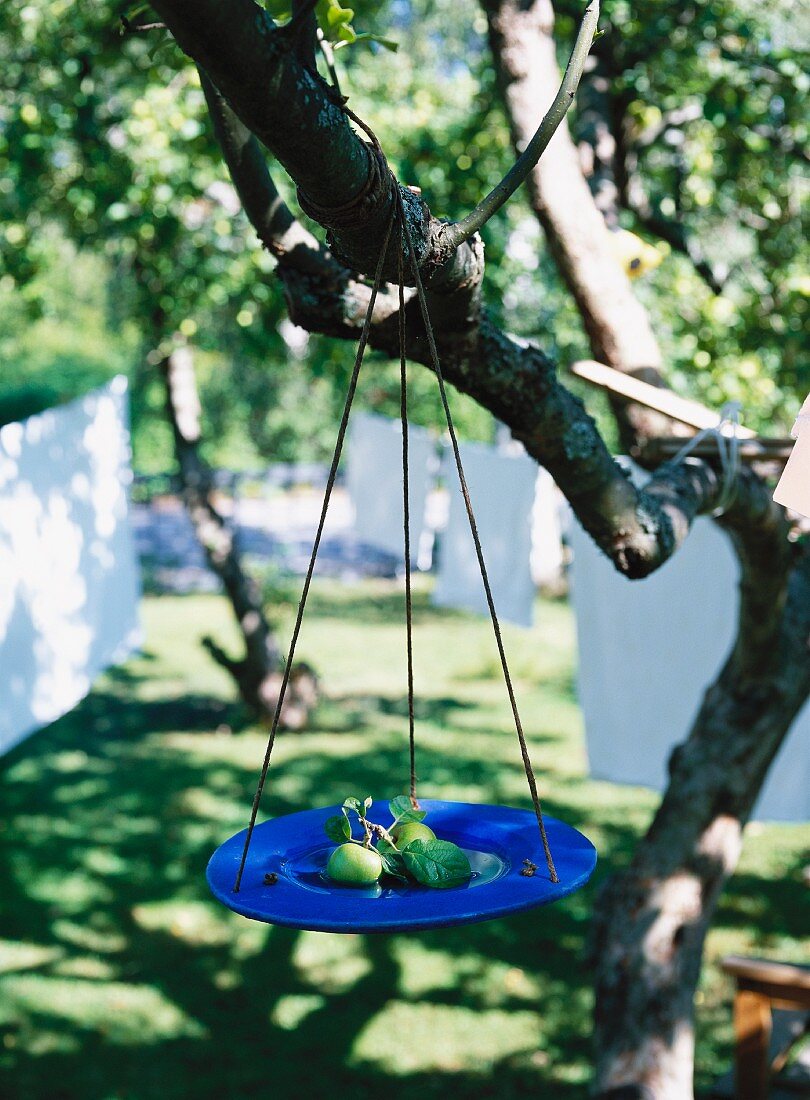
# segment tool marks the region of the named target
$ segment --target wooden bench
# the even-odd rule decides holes
[[[722,969],[736,979],[736,993],[734,1002],[735,1054],[735,1100],[768,1100],[772,1076],[785,1067],[792,1043],[778,1051],[775,1058],[770,1053],[773,1009],[810,1010],[810,967],[805,967],[740,956],[728,956],[721,964]]]

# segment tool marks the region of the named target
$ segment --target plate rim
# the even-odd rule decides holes
[[[480,849],[509,855],[510,867],[494,881],[470,888],[432,890],[423,887],[380,898],[366,898],[350,887],[336,885],[334,890],[311,891],[284,874],[273,887],[250,881],[250,870],[261,875],[281,867],[271,865],[274,854],[279,863],[283,853],[274,851],[293,823],[309,825],[313,842],[320,839],[325,818],[340,811],[340,805],[310,808],[269,819],[256,826],[239,894],[233,892],[233,884],[247,829],[240,830],[218,846],[208,861],[206,876],[212,895],[225,906],[248,919],[304,930],[343,933],[379,933],[426,930],[495,919],[561,900],[587,884],[597,863],[597,852],[590,840],[574,827],[555,817],[543,815],[561,881],[554,885],[548,877],[534,811],[498,804],[461,802],[437,799],[420,799],[421,804],[437,818],[452,816],[478,818],[478,825],[497,832],[497,839],[475,841],[492,847]],[[532,877],[520,876],[521,856],[537,862],[538,872]],[[513,845],[526,828],[525,846],[517,852]],[[268,901],[267,906],[256,905],[257,898]],[[376,905],[366,911],[364,902]],[[387,799],[374,805],[386,806]]]

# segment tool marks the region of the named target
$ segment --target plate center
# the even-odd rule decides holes
[[[280,871],[303,888],[332,895],[336,891],[345,891],[353,897],[381,898],[398,897],[418,891],[432,892],[432,888],[391,879],[365,887],[346,885],[335,882],[326,874],[326,863],[335,846],[326,844],[293,853],[281,861]],[[500,878],[510,870],[510,862],[498,853],[462,847],[470,862],[472,874],[469,880],[459,886],[442,889],[442,894],[454,889],[469,889],[488,884]]]

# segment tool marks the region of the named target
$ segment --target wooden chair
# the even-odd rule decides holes
[[[735,1059],[735,1100],[765,1100],[769,1097],[772,1076],[784,1068],[795,1039],[778,1051],[775,1058],[771,1055],[772,1013],[773,1008],[810,1011],[810,967],[805,967],[740,956],[728,956],[721,964],[722,969],[736,979],[736,992],[734,1004],[734,1024],[736,1040]]]

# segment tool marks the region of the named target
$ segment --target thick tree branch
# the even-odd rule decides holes
[[[437,325],[437,337],[447,379],[488,408],[508,426],[532,456],[552,473],[587,530],[620,570],[630,577],[643,577],[658,568],[682,544],[696,515],[716,507],[722,480],[708,463],[691,463],[662,467],[644,490],[636,490],[612,458],[581,402],[558,382],[554,364],[538,348],[521,346],[507,337],[493,323],[484,309],[452,309],[453,324]],[[286,250],[282,243],[291,232],[298,241],[303,230],[293,230],[288,209],[281,216],[278,196],[257,143],[219,95],[209,97],[219,139],[235,185],[256,230],[280,260],[279,270],[294,321],[309,330],[349,339],[357,337],[369,288],[353,277],[334,257],[308,237],[306,258],[301,248]],[[393,294],[376,311],[370,344],[392,356],[398,351]],[[735,510],[762,518],[761,487],[747,471],[739,481]],[[410,306],[407,319],[408,351],[413,360],[428,363],[427,346],[415,308]],[[458,292],[447,295],[433,294],[431,309],[460,296],[468,308],[472,300]]]
[[[297,185],[302,204],[328,231],[329,246],[347,267],[368,274],[375,269],[381,241],[394,209],[389,177],[380,170],[374,150],[355,133],[335,91],[316,72],[300,62],[290,25],[278,28],[264,10],[250,0],[233,0],[225,6],[217,0],[155,0],[154,7],[164,18],[182,49],[206,71],[240,120],[280,162]],[[412,191],[399,187],[425,280],[454,288],[468,283],[481,269],[480,245],[470,243],[453,250],[441,244],[445,223],[432,219],[426,205]],[[391,246],[384,276],[393,282],[397,272],[396,250]]]

